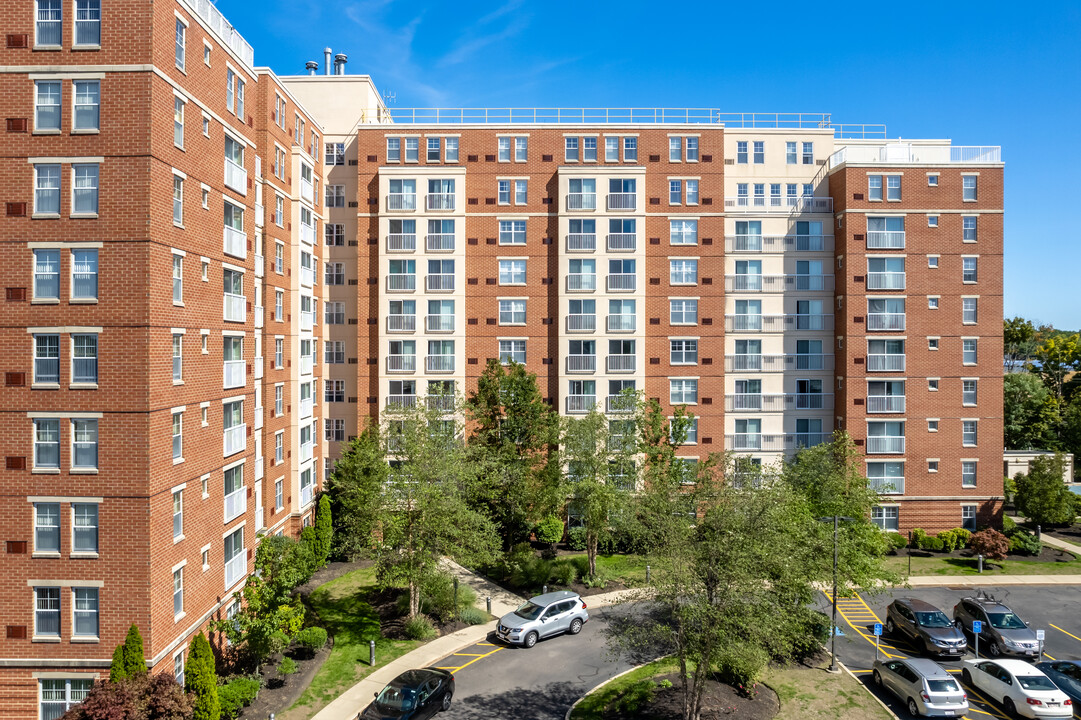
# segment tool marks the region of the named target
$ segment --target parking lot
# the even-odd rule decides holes
[[[837,657],[878,697],[900,717],[906,719],[911,717],[901,701],[888,692],[873,686],[871,671],[876,651],[873,630],[875,623],[885,623],[887,606],[896,597],[915,597],[935,605],[952,619],[954,605],[963,597],[976,595],[976,588],[930,588],[900,589],[873,595],[858,595],[838,598],[838,624],[845,635],[837,637]],[[1008,605],[1034,629],[1045,629],[1044,659],[1081,659],[1081,589],[1069,586],[1016,586],[1007,588],[989,586],[981,589]],[[965,686],[971,708],[968,718],[1007,718],[1002,708],[983,697],[971,687]],[[884,635],[880,641],[881,657],[921,657],[926,656],[902,637]],[[961,662],[935,659],[960,680]],[[830,597],[822,596],[819,607],[825,612],[831,612]],[[1075,718],[1081,718],[1081,709],[1075,709]],[[970,643],[969,658],[974,649]],[[981,647],[981,657],[987,656]]]

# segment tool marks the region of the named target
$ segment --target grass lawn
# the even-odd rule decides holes
[[[373,568],[363,568],[348,573],[317,588],[310,596],[310,604],[317,610],[323,626],[334,639],[334,644],[330,655],[293,707],[281,715],[282,720],[300,720],[311,716],[373,670],[368,664],[370,639],[376,641],[376,667],[382,666],[423,643],[416,641],[391,640],[381,637],[379,618],[367,600],[374,587],[375,573]]]
[[[889,720],[892,716],[854,679],[846,673],[835,675],[824,672],[828,659],[819,668],[810,669],[800,666],[784,668],[769,668],[763,681],[777,692],[781,707],[775,720]],[[674,658],[666,658],[637,669],[612,681],[596,692],[586,696],[571,714],[572,720],[600,720],[603,710],[634,684],[647,678],[669,674],[677,670],[678,664]]]
[[[646,569],[646,558],[640,555],[629,555],[617,554],[615,555],[598,555],[596,559],[597,572],[600,576],[609,581],[619,581],[629,587],[645,585]],[[565,559],[581,557],[584,563],[586,553],[563,555],[560,559]]]
[[[1069,562],[1047,562],[1029,561],[1011,558],[1005,561],[985,561],[983,575],[1050,575],[1081,574],[1081,561],[1076,559]],[[945,557],[911,557],[911,576],[950,575],[977,575],[977,560],[973,558]],[[908,574],[908,558],[903,556],[886,556],[885,563],[888,568],[904,576]]]

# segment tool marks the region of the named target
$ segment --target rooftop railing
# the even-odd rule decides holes
[[[831,168],[847,162],[856,163],[920,163],[937,165],[942,164],[984,164],[1001,162],[1001,146],[955,146],[947,144],[928,145],[898,142],[879,145],[851,145],[843,147],[833,153],[830,159]]]
[[[254,67],[254,52],[252,47],[226,19],[210,0],[184,0],[182,1],[196,12],[210,27],[223,43],[229,46],[248,67],[249,69]]]

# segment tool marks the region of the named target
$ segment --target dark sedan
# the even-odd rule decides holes
[[[1045,673],[1059,689],[1065,693],[1074,701],[1075,705],[1081,704],[1081,661],[1044,661],[1036,664],[1036,667]]]
[[[359,717],[362,720],[426,720],[433,717],[437,712],[449,709],[454,691],[454,678],[451,672],[435,668],[426,668],[406,671],[390,682],[376,697],[375,701],[364,710]]]

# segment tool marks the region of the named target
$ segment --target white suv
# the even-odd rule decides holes
[[[578,634],[589,617],[586,604],[578,594],[570,591],[557,591],[534,597],[515,611],[502,617],[497,627],[496,636],[505,642],[530,648],[534,646],[539,639],[562,633]]]

